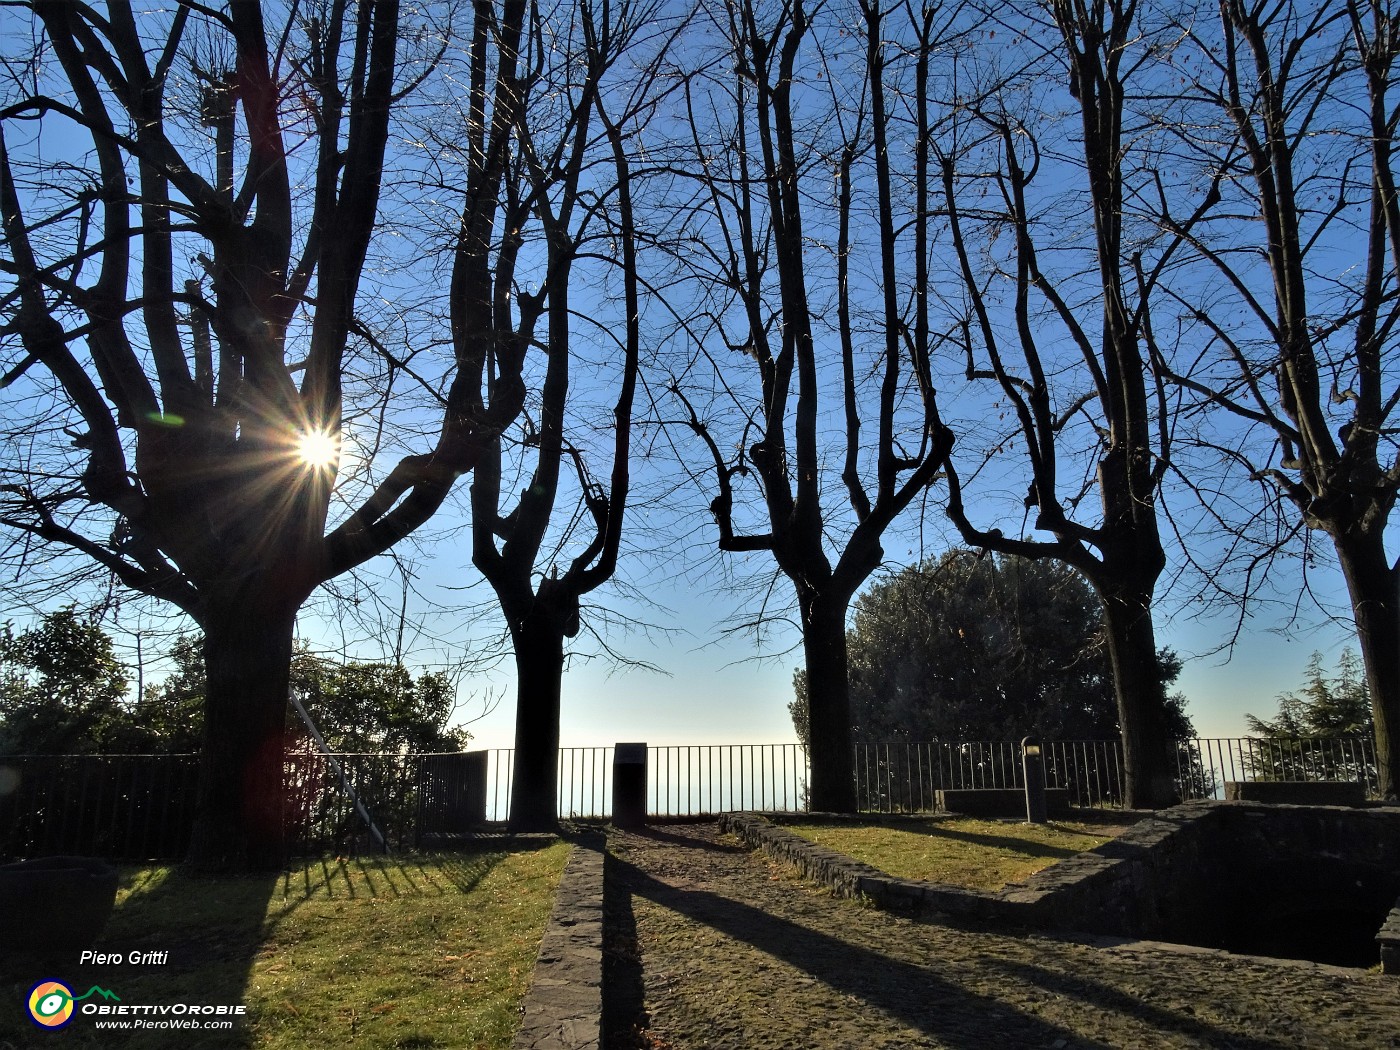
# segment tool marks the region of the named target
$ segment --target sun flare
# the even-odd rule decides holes
[[[323,430],[309,430],[298,436],[296,444],[296,455],[301,464],[309,469],[321,471],[330,470],[338,464],[340,453],[340,445],[337,437]]]

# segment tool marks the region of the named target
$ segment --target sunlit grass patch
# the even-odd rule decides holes
[[[258,1047],[328,1046],[354,1040],[356,1045],[434,1047],[508,1047],[518,1024],[518,1006],[525,992],[569,846],[560,843],[538,851],[434,857],[417,864],[376,859],[294,872],[284,882],[285,895],[269,903],[269,934],[252,966],[247,1002],[257,1009]]]
[[[851,823],[796,823],[783,825],[789,831],[900,878],[928,881],[981,890],[994,890],[1023,879],[1063,859],[1100,845],[1110,839],[1087,825],[1069,823],[1029,824],[952,818],[887,825]]]
[[[96,949],[123,955],[122,964],[79,967],[77,952],[43,953],[6,960],[2,993],[21,1008],[0,1014],[0,1045],[28,1046],[39,1032],[24,1015],[25,992],[35,981],[50,977],[85,989],[96,983],[115,992],[123,1004],[243,1004],[248,1013],[232,1032],[98,1031],[92,1017],[79,1016],[56,1038],[75,1047],[262,1047],[290,1050],[313,1046],[494,1048],[509,1047],[569,845],[559,842],[484,852],[311,860],[276,875],[231,878],[188,876],[173,868],[123,869],[116,910]],[[168,960],[158,965],[130,965],[124,960],[132,952],[169,952]]]

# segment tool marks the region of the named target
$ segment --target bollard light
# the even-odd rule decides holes
[[[1026,799],[1027,822],[1033,824],[1043,824],[1048,822],[1044,766],[1040,740],[1036,737],[1027,737],[1022,740],[1023,771]]]

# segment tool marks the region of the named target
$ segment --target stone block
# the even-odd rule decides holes
[[[1359,782],[1337,781],[1237,781],[1225,783],[1225,800],[1230,801],[1245,801],[1302,805],[1362,806],[1365,800],[1364,787]]]
[[[56,856],[0,865],[0,947],[8,950],[92,948],[112,912],[118,885],[118,871],[99,858]]]
[[[973,817],[992,819],[1026,819],[1025,792],[1017,788],[984,788],[980,789],[950,789],[936,791],[937,807],[947,812]],[[1070,814],[1067,788],[1052,788],[1045,791],[1047,815],[1053,820],[1069,819]]]
[[[1385,923],[1377,935],[1382,972],[1388,975],[1400,975],[1400,899],[1391,910]]]

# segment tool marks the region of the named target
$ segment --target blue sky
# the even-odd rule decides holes
[[[793,671],[802,665],[796,630],[781,621],[772,622],[761,645],[751,631],[733,630],[756,606],[729,588],[728,574],[712,558],[647,565],[639,558],[622,567],[649,599],[645,605],[611,592],[599,599],[653,625],[653,631],[610,634],[609,641],[622,656],[656,665],[656,672],[596,656],[573,660],[564,680],[561,740],[565,746],[593,746],[635,740],[658,744],[779,743],[795,740],[787,710]],[[1246,713],[1272,717],[1279,693],[1299,687],[1311,653],[1320,651],[1329,670],[1343,647],[1356,647],[1348,623],[1330,619],[1315,607],[1303,607],[1291,625],[1282,608],[1262,606],[1248,618],[1233,649],[1217,651],[1236,629],[1228,611],[1198,618],[1188,609],[1170,615],[1181,602],[1168,592],[1157,611],[1159,642],[1176,650],[1186,661],[1176,688],[1188,698],[1187,710],[1201,736],[1243,736]],[[473,747],[511,747],[514,733],[513,667],[508,654],[493,664],[464,673],[460,690],[461,716],[472,719]],[[425,602],[417,601],[423,633],[407,647],[409,659],[431,667],[464,654],[485,655],[499,629],[487,619],[465,628],[466,612],[429,612]],[[465,593],[484,601],[488,592],[472,570],[458,566],[457,542],[448,534],[418,569],[423,598],[461,605]],[[338,652],[346,642],[368,659],[384,652],[377,642],[348,633],[342,618],[333,627],[312,608],[302,618],[302,632],[310,643]],[[1311,590],[1330,602],[1334,615],[1345,611],[1345,592],[1339,574],[1325,566],[1310,571]],[[490,714],[478,719],[488,691],[498,701]],[[455,639],[448,648],[428,637],[431,633]],[[776,596],[786,600],[787,583],[779,580]],[[707,522],[697,522],[697,532],[713,531]]]
[[[740,568],[720,561],[714,551],[715,529],[704,509],[713,493],[684,489],[656,513],[653,527],[632,532],[621,569],[623,583],[595,596],[597,601],[653,629],[604,633],[608,644],[624,657],[652,664],[665,674],[627,666],[599,655],[600,645],[579,639],[590,659],[575,658],[564,684],[562,739],[566,745],[596,745],[628,739],[664,743],[784,742],[793,739],[787,711],[793,669],[802,663],[795,630],[777,618],[760,641],[734,626],[756,613],[758,598],[730,589],[734,579],[768,579],[772,565],[761,557]],[[1165,587],[1158,613],[1159,642],[1177,650],[1187,663],[1177,687],[1188,696],[1188,711],[1202,735],[1236,735],[1244,731],[1244,713],[1271,714],[1278,693],[1298,686],[1311,652],[1321,650],[1328,665],[1349,639],[1348,630],[1308,604],[1291,624],[1279,605],[1263,606],[1247,621],[1233,650],[1217,651],[1235,629],[1229,613],[1198,619],[1184,597],[1193,584],[1185,578],[1173,593]],[[510,746],[513,734],[513,667],[499,644],[500,624],[490,618],[490,593],[467,564],[469,542],[462,517],[451,513],[430,526],[434,541],[404,555],[416,564],[418,596],[408,604],[417,626],[409,630],[404,652],[410,664],[434,667],[493,654],[497,657],[462,673],[463,717],[480,710],[475,698],[489,694],[501,700],[491,714],[470,726],[480,747]],[[302,619],[302,635],[318,649],[378,659],[394,648],[392,634],[378,637],[352,615],[315,602]],[[376,248],[384,265],[374,304],[391,330],[411,285],[435,286],[404,260],[425,258],[418,243],[393,244],[386,236]],[[949,540],[933,505],[922,530],[908,517],[889,548],[891,568],[943,551]],[[1312,585],[1332,613],[1346,608],[1337,574],[1325,566],[1313,570]],[[388,568],[376,588],[386,613],[397,609],[399,586]],[[1018,514],[1025,485],[993,480]],[[964,420],[975,420],[989,412],[986,400],[973,397],[961,406]],[[770,610],[781,614],[790,598],[789,583],[779,579]],[[444,192],[439,214],[423,204],[424,214],[455,215],[457,197]],[[422,450],[416,425],[402,428],[406,448]],[[665,469],[639,482],[635,495],[644,500]],[[128,606],[124,627],[141,629],[145,615]],[[53,160],[62,135],[43,142]],[[1296,568],[1283,566],[1279,576],[1296,579]],[[942,499],[935,488],[930,505]]]

